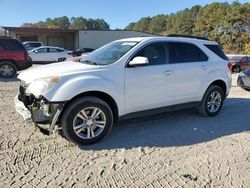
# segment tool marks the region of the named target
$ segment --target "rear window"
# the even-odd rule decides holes
[[[204,45],[213,52],[220,57],[225,60],[228,60],[228,56],[227,58],[226,56],[219,45],[212,45],[208,44],[210,45],[206,44],[208,45]]]
[[[179,63],[192,62],[196,62],[207,61],[208,59],[208,58],[204,53],[203,51],[202,51],[196,46],[192,44],[187,43],[183,43],[177,42],[175,43],[171,42],[173,43],[169,43],[170,51],[170,62],[173,63]]]
[[[0,40],[0,46],[4,49],[10,51],[18,51],[22,50],[21,51],[25,50],[23,46],[19,41],[11,39],[2,39],[4,40]]]

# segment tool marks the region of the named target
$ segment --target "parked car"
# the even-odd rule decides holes
[[[78,144],[91,144],[100,140],[109,133],[114,122],[120,119],[128,118],[184,108],[196,107],[199,113],[205,116],[216,116],[221,110],[224,100],[228,94],[231,87],[231,75],[228,68],[228,60],[216,42],[205,40],[176,37],[141,37],[118,40],[110,43],[94,51],[83,58],[81,62],[57,63],[22,72],[18,77],[21,81],[20,92],[15,99],[16,110],[26,119],[30,118],[37,123],[50,123],[50,132],[54,132],[56,123],[62,127],[63,132],[68,139]]]
[[[8,77],[12,77],[15,76],[17,71],[26,69],[27,68],[31,66],[31,64],[28,60],[28,57],[27,52],[23,45],[17,40],[12,38],[4,37],[0,37],[0,76],[8,78]]]
[[[245,90],[250,91],[250,69],[247,69],[241,72],[240,73],[237,80],[237,85],[241,87],[241,88]]]
[[[30,61],[35,62],[43,62],[41,63],[48,62],[59,62],[64,61],[68,58],[72,56],[68,54],[72,53],[71,52],[66,50],[62,48],[55,47],[49,46],[41,46],[43,47],[36,48],[30,51],[28,51],[29,55]]]
[[[32,41],[26,41],[22,43],[26,49],[28,51],[33,49],[36,48],[43,46],[43,43],[42,42]]]
[[[68,61],[76,62],[80,62],[80,60],[88,55],[90,53],[84,53],[80,56],[73,56],[69,58],[65,59]]]
[[[72,52],[72,56],[81,56],[83,54],[87,54],[95,50],[91,48],[82,48],[80,49],[79,49],[75,51]]]
[[[230,64],[229,62],[229,67],[231,71],[231,72],[235,72],[239,73],[239,72],[248,68],[250,68],[250,56],[244,55],[235,55],[233,56],[228,56],[229,58]]]

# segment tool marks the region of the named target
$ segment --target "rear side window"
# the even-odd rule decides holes
[[[196,46],[192,44],[186,43],[176,42],[173,42],[169,43],[170,61],[172,63],[179,63],[196,62],[207,61],[208,59],[208,58],[204,53],[203,51],[202,51]]]
[[[3,39],[5,40],[0,40],[0,47],[1,45],[3,49],[10,51],[21,51],[25,50],[23,46],[19,41],[11,39]]]
[[[49,48],[49,52],[58,52],[58,49],[54,48]]]
[[[61,49],[57,49],[57,52],[63,52],[65,50]]]
[[[229,60],[228,59],[222,50],[219,45],[214,45],[206,44],[208,45],[204,45],[218,56],[225,60]]]

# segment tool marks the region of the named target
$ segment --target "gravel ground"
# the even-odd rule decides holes
[[[186,110],[157,115],[121,122],[114,127],[110,135],[101,142],[91,146],[79,147],[69,142],[61,136],[54,137],[45,135],[35,128],[31,122],[24,122],[14,109],[13,98],[17,94],[18,84],[16,79],[9,80],[0,78],[0,183],[0,187],[109,187],[227,187],[250,187],[250,101],[250,93],[242,90],[234,84],[222,112],[216,118],[205,118],[196,114],[194,110]],[[238,75],[233,75],[234,82]]]

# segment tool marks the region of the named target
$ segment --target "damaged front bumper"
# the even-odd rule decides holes
[[[53,134],[54,132],[55,134],[55,126],[58,121],[58,119],[64,106],[64,102],[54,103],[50,102],[43,98],[37,99],[35,97],[29,96],[25,96],[24,94],[20,93],[14,98],[15,108],[18,113],[22,116],[24,120],[28,120],[30,119],[36,124],[49,124],[49,132]]]
[[[25,121],[29,119],[31,119],[31,115],[30,111],[26,108],[23,102],[18,99],[18,94],[14,99],[15,109],[23,118]]]

